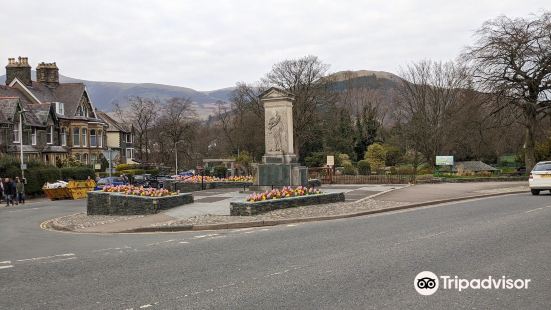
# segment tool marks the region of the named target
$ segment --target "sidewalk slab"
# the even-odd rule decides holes
[[[376,197],[373,199],[384,201],[389,201],[409,203],[418,203],[428,201],[457,198],[464,196],[473,196],[478,194],[487,193],[492,190],[509,188],[522,190],[524,187],[527,190],[528,183],[522,181],[518,182],[482,182],[460,183],[447,183],[425,184],[421,184],[401,189],[396,191],[392,191]]]

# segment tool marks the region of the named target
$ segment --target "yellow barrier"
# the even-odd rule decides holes
[[[66,188],[50,188],[52,189],[43,188],[43,190],[45,194],[50,200],[69,199],[71,198],[71,196],[68,189]]]

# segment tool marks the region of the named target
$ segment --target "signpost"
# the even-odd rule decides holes
[[[437,175],[441,174],[440,173],[439,168],[441,166],[450,166],[450,173],[451,171],[451,167],[455,166],[454,165],[454,156],[436,156],[436,158],[435,162]]]
[[[327,156],[327,166],[332,166],[336,165],[334,163],[334,156]]]

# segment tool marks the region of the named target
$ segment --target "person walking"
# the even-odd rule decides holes
[[[4,197],[4,187],[3,185],[4,183],[2,178],[0,178],[0,204],[1,202]]]
[[[25,203],[24,182],[18,177],[16,177],[16,184],[15,184],[17,200],[16,199],[16,204],[25,204]]]
[[[4,193],[6,200],[6,206],[9,206],[11,202],[12,206],[13,204],[13,192],[16,190],[14,190],[9,178],[5,178],[4,181],[3,188],[4,186]]]

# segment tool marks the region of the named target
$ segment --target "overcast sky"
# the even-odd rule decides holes
[[[464,46],[472,42],[472,33],[486,20],[502,14],[519,17],[550,8],[549,1],[524,0],[468,1],[337,1],[165,1],[109,0],[105,1],[49,0],[3,1],[0,10],[0,24],[3,30],[0,36],[0,59],[7,64],[7,57],[28,56],[33,68],[41,61],[50,62],[56,61],[62,75],[89,80],[128,82],[150,82],[190,87],[199,90],[210,90],[234,85],[238,81],[254,82],[270,70],[273,64],[282,60],[312,54],[329,64],[331,72],[346,70],[381,70],[396,73],[400,67],[410,62],[428,58],[440,60],[454,59]]]

